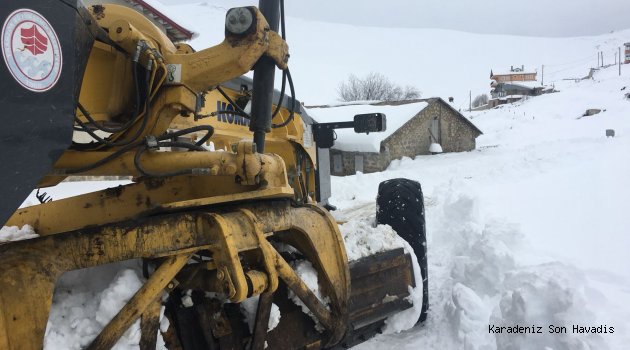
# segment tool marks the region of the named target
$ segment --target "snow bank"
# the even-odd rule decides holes
[[[394,249],[404,247],[406,242],[396,234],[396,232],[388,225],[379,225],[375,226],[375,213],[350,221],[339,226],[346,247],[346,251],[349,261],[357,260],[364,257],[377,253]]]
[[[65,273],[58,283],[53,299],[53,303],[48,321],[44,343],[44,350],[79,350],[87,347],[103,328],[118,312],[143,284],[143,280],[139,276],[139,268],[131,262],[120,264],[115,264]],[[135,350],[139,348],[140,334],[140,321],[138,320],[125,332],[113,349],[120,350]],[[158,340],[158,349],[165,349],[161,335],[157,334]],[[161,322],[165,320],[162,309]]]
[[[0,243],[23,240],[39,237],[39,236],[30,225],[25,225],[20,228],[16,226],[3,226],[0,230]]]

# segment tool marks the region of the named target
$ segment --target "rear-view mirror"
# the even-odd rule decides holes
[[[354,116],[354,130],[356,133],[360,133],[381,132],[386,130],[386,118],[385,114],[381,113],[370,113],[368,114],[360,114]]]

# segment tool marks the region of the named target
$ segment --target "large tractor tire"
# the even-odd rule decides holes
[[[429,305],[428,290],[427,255],[425,217],[423,195],[420,183],[412,180],[402,178],[398,178],[381,182],[378,189],[376,219],[378,224],[388,224],[412,247],[417,258],[422,276],[423,290],[422,310],[418,322],[425,322]]]

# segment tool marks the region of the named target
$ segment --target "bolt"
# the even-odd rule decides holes
[[[222,270],[217,270],[217,277],[219,280],[223,280],[225,277],[224,271]]]
[[[116,32],[117,33],[119,34],[122,33],[123,30],[122,27],[117,27]]]
[[[171,289],[175,288],[174,287],[174,285],[172,282],[168,284],[168,288]]]
[[[230,288],[231,290],[229,282],[226,281],[223,285],[224,293],[230,295],[231,297]]]

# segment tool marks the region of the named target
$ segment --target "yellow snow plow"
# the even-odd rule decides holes
[[[107,4],[84,8],[79,1],[51,0],[47,5],[39,1],[5,1],[0,6],[3,21],[2,48],[5,61],[0,84],[5,95],[1,103],[7,119],[0,136],[4,169],[0,176],[3,196],[1,212],[4,227],[30,225],[40,237],[0,245],[0,349],[42,349],[56,282],[64,272],[133,259],[142,259],[146,282],[90,344],[88,349],[110,349],[136,320],[141,319],[141,349],[155,349],[159,331],[168,349],[319,349],[351,346],[376,333],[387,317],[412,306],[407,299],[415,282],[411,256],[398,248],[349,262],[338,225],[324,206],[321,187],[328,175],[318,172],[324,145],[335,127],[352,127],[361,132],[378,132],[384,129],[384,115],[365,115],[343,125],[318,125],[308,117],[297,100],[288,66],[289,48],[278,29],[283,10],[278,0],[262,0],[259,7],[234,8],[227,11],[224,42],[197,52],[186,44],[174,44],[144,16],[130,8]],[[134,183],[17,209],[32,189],[55,185],[70,176],[129,176]],[[248,329],[237,305],[251,297],[259,297],[253,330]],[[295,269],[297,261],[308,261],[317,274],[316,285],[308,284]],[[283,316],[273,331],[267,327],[273,303]],[[282,92],[274,91],[274,72],[277,67],[284,75]],[[171,324],[167,331],[158,329],[162,306]],[[426,247],[412,244],[420,261],[426,262]],[[187,292],[195,303],[182,305],[181,296]],[[424,220],[422,226],[415,243],[424,240]],[[254,69],[253,81],[241,76]],[[284,95],[286,81],[293,96]]]

